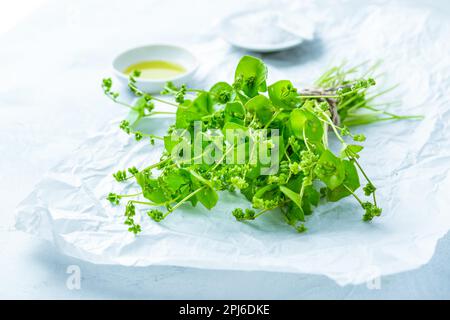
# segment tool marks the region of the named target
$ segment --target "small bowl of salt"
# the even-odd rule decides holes
[[[247,11],[235,13],[223,19],[219,25],[221,36],[232,45],[236,47],[255,52],[274,52],[292,48],[299,45],[306,40],[312,40],[314,36],[314,23],[302,17],[301,19],[294,14],[285,13],[276,11],[262,10],[264,11]],[[297,22],[301,20],[301,25]]]

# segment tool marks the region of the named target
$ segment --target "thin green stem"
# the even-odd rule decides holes
[[[122,198],[131,197],[138,196],[142,194],[142,192],[134,194],[119,194],[118,196]]]
[[[193,92],[202,93],[207,92],[206,90],[196,89],[188,88],[187,87],[186,92]]]
[[[310,151],[311,153],[311,150],[309,146],[309,143],[308,143],[305,131],[305,126],[303,129],[303,138],[306,146],[309,152]]]
[[[362,167],[354,156],[349,157],[353,160],[363,175],[368,183],[372,184],[374,187],[374,185],[368,176],[365,172]],[[373,195],[374,204],[375,206],[377,205],[375,191],[371,194]],[[347,154],[348,156],[348,153]]]
[[[151,96],[151,99],[165,104],[179,108],[178,107],[179,105],[175,103],[170,102],[166,100],[158,98],[156,98],[153,96]]]
[[[203,157],[205,153],[205,151],[204,150],[201,154],[194,157],[193,158],[180,161],[176,161],[171,165],[173,166],[182,165],[188,163],[190,163],[195,160]]]
[[[395,117],[385,117],[383,118],[379,117],[368,119],[347,119],[343,122],[344,124],[345,125],[350,127],[351,126],[363,125],[373,123],[385,121],[395,120],[399,120],[414,119],[418,120],[422,119],[421,116],[399,116]]]
[[[182,204],[188,200],[196,194],[206,188],[206,186],[204,186],[197,189],[188,195],[179,202],[164,215],[163,218],[167,217],[167,215],[168,215],[175,210]]]
[[[362,201],[349,187],[344,184],[343,185],[355,198],[360,204],[362,206],[363,206],[363,202]]]
[[[281,107],[280,109],[275,112],[272,116],[271,118],[264,127],[264,129],[267,129],[268,127],[273,121],[283,110]]]
[[[164,137],[159,136],[152,134],[143,133],[139,132],[142,136],[148,137],[160,140],[164,140]],[[135,133],[137,132],[132,132]]]
[[[215,115],[214,114],[211,114],[203,116],[202,117],[201,119],[203,120],[211,118]]]
[[[176,112],[162,111],[154,111],[146,115],[145,116],[145,117],[152,116],[158,114],[169,114],[173,115],[177,113]]]
[[[235,144],[231,145],[223,155],[215,165],[206,171],[209,172],[211,170],[215,170],[219,165],[224,160],[228,153],[232,150],[234,150],[234,145]]]
[[[328,124],[329,126],[328,122],[325,122],[323,125],[324,134],[322,139],[324,146],[328,148],[328,133],[327,135],[328,129]]]
[[[264,213],[273,209],[269,208],[266,208],[264,209],[263,209],[256,214],[255,215],[254,217],[255,219],[262,215]]]
[[[140,204],[152,206],[158,206],[161,204],[150,202],[141,201],[135,200],[130,200],[129,202]]]
[[[111,100],[116,103],[124,106],[128,108],[133,108],[133,106],[131,106],[131,105],[119,100],[118,99],[113,97],[109,92],[105,91],[104,90],[104,94]]]
[[[368,98],[364,100],[354,106],[350,107],[349,110],[355,109],[360,107],[372,101],[378,97],[387,93],[397,88],[398,86],[399,85],[395,85],[391,87],[374,95],[370,97],[366,97]]]
[[[371,194],[373,195],[374,205],[377,206],[376,195],[375,196],[375,191]]]
[[[171,160],[172,158],[168,157],[170,158],[168,158],[164,160],[149,166],[143,169],[142,171],[145,171],[150,170],[159,166]]]
[[[361,78],[364,78],[370,75],[381,65],[383,61],[382,60],[378,60],[378,61],[365,71],[361,76]]]
[[[354,156],[349,155],[352,160],[353,160],[360,170],[363,175],[367,181],[367,182],[372,183],[371,181],[365,172],[362,168],[361,166]],[[347,154],[348,156],[348,153]]]
[[[304,194],[305,187],[305,183],[302,183],[301,189],[299,194],[300,200],[299,199],[300,205],[299,207],[301,208],[302,206],[302,201]]]
[[[173,106],[178,108],[179,105],[168,101],[163,99],[157,98],[149,94],[144,92],[137,88],[135,84],[133,82],[129,82],[128,85],[128,86],[136,96],[144,96],[149,98],[149,100],[152,100],[156,101],[169,105]]]
[[[317,102],[315,105],[316,106],[316,110],[320,112],[326,119],[328,124],[332,126],[331,127],[339,141],[344,145],[346,145],[345,141],[343,139],[339,133],[338,132],[335,125],[331,119],[321,108],[317,106]]]
[[[418,118],[422,119],[423,117],[424,116],[416,115],[402,116],[395,114],[382,110],[366,105],[362,107],[362,108],[370,110],[378,113],[383,114],[390,116],[394,118],[402,119],[407,118]]]

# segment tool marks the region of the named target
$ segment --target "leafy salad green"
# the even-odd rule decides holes
[[[112,79],[103,79],[102,87],[105,94],[114,101],[130,109],[128,118],[120,123],[120,128],[137,140],[148,139],[153,146],[158,139],[164,143],[164,149],[159,162],[140,169],[134,167],[114,173],[114,178],[120,182],[134,180],[141,192],[133,194],[122,194],[110,193],[107,198],[114,206],[124,202],[125,222],[131,232],[138,234],[142,228],[136,221],[137,207],[148,207],[147,216],[159,223],[186,202],[194,206],[200,204],[210,210],[217,205],[220,191],[241,192],[249,202],[248,208],[236,208],[231,212],[238,221],[253,220],[269,211],[276,211],[299,232],[306,231],[305,222],[316,206],[326,201],[335,202],[349,196],[353,197],[361,207],[363,221],[369,221],[381,214],[382,210],[377,202],[375,185],[364,170],[359,161],[365,135],[353,133],[348,127],[389,120],[420,118],[416,116],[400,116],[380,109],[371,102],[382,93],[370,93],[375,81],[371,76],[375,68],[370,68],[363,76],[356,77],[358,67],[347,69],[343,66],[331,68],[316,81],[314,89],[300,91],[287,79],[267,85],[267,67],[261,60],[251,56],[245,56],[238,62],[233,83],[219,82],[207,90],[189,88],[184,85],[178,87],[168,82],[162,93],[171,99],[155,97],[138,89],[136,79],[141,73],[137,70],[130,76],[129,87],[138,98],[133,106],[119,100],[119,95],[112,90]],[[140,119],[162,113],[174,114],[174,122],[164,137],[137,131],[135,125]],[[192,160],[212,155],[209,145],[219,144],[211,136],[211,132],[225,133],[227,129],[237,129],[245,133],[244,139],[225,139],[225,152],[211,163]],[[264,145],[277,155],[276,171],[263,175],[264,164],[253,156],[258,145]],[[179,144],[187,145],[190,159],[179,160],[174,158],[174,151]],[[248,151],[240,162],[227,163],[228,155],[237,153],[239,147]],[[195,137],[199,135],[210,138],[203,142],[199,156],[193,153]],[[154,101],[173,106],[174,112],[154,112]],[[330,147],[329,133],[335,136],[341,147],[339,152],[333,152]],[[262,137],[257,130],[267,130],[267,136]],[[357,190],[362,186],[364,196],[358,195]],[[174,136],[180,130],[189,135]],[[196,131],[196,124],[200,123],[200,129]]]

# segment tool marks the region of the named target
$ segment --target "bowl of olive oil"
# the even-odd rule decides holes
[[[171,81],[176,85],[180,85],[189,82],[198,65],[197,59],[191,52],[184,48],[172,45],[148,45],[131,49],[121,53],[113,61],[113,67],[115,75],[124,85],[128,84],[129,78],[135,71],[139,71],[139,77],[136,77],[136,86],[141,90],[150,93],[159,93],[164,87],[166,82]]]

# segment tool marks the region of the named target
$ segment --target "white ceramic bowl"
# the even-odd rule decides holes
[[[176,85],[180,85],[189,81],[199,65],[196,58],[191,52],[184,48],[172,45],[154,44],[130,49],[118,55],[113,61],[113,65],[114,73],[118,80],[127,86],[129,78],[130,77],[122,72],[129,66],[136,63],[147,60],[162,60],[178,64],[184,67],[186,71],[184,73],[171,78],[163,79],[143,79],[137,78],[136,86],[141,90],[150,93],[157,93],[161,91],[167,81],[171,81]]]
[[[236,47],[253,52],[267,53],[280,51],[292,48],[298,46],[306,39],[312,35],[305,37],[292,32],[289,28],[289,25],[283,20],[286,20],[286,14],[271,10],[267,10],[255,11],[248,11],[236,12],[222,19],[219,25],[219,31],[221,35],[227,42]],[[278,34],[273,34],[274,30],[277,30]],[[309,24],[306,29],[312,28]],[[298,32],[294,26],[292,29]],[[245,26],[241,24],[245,21]],[[313,33],[313,30],[308,32]]]

